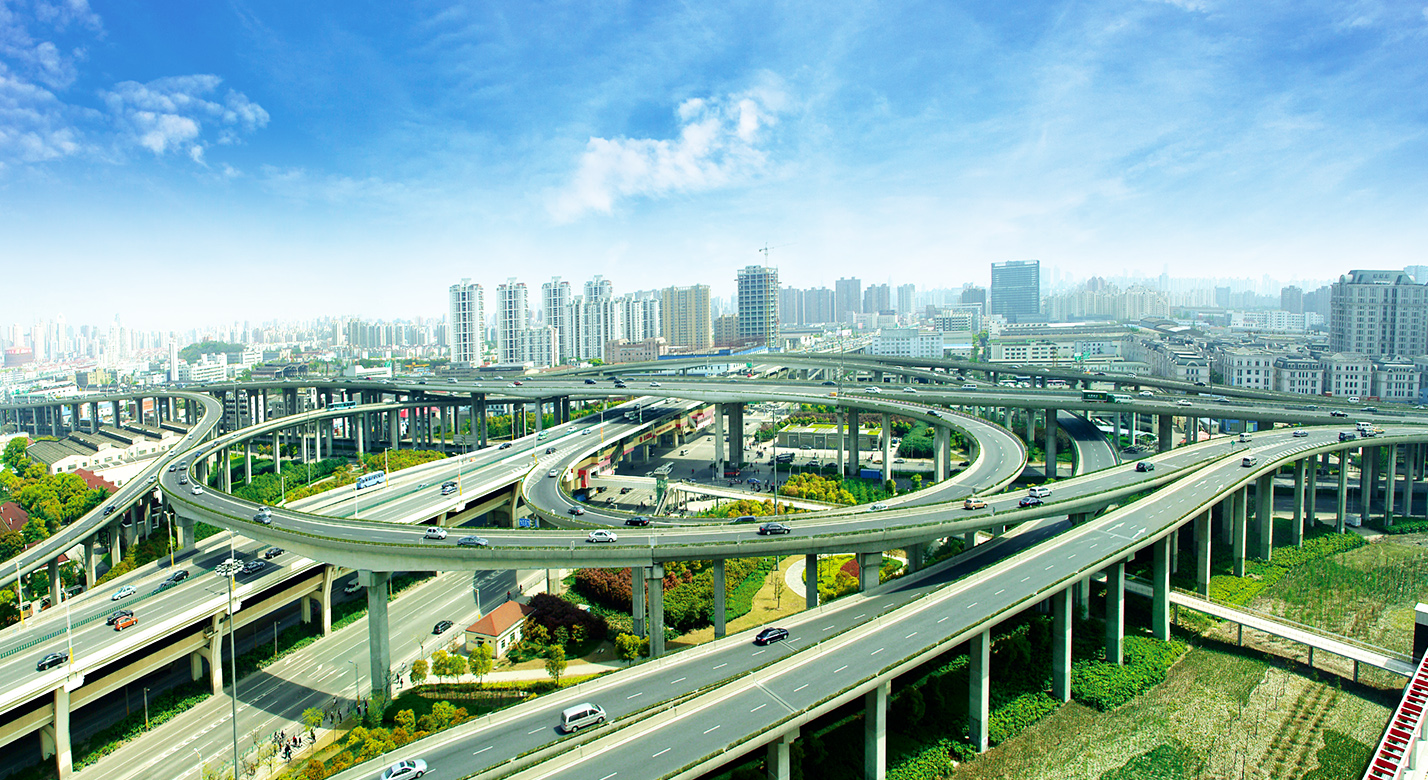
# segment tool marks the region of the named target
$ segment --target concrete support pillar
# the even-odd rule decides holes
[[[1317,518],[1317,479],[1319,467],[1319,459],[1315,456],[1310,456],[1307,460],[1307,475],[1306,494],[1304,506],[1304,527],[1311,530],[1314,526]],[[1325,453],[1323,465],[1327,466],[1327,453]]]
[[[1270,560],[1272,554],[1273,536],[1272,510],[1273,506],[1273,473],[1268,473],[1261,476],[1257,481],[1255,490],[1256,500],[1256,521],[1258,527],[1256,556],[1262,560]]]
[[[864,780],[884,780],[886,773],[886,750],[887,710],[891,681],[887,680],[879,683],[865,695],[864,734]]]
[[[805,597],[806,609],[812,609],[818,606],[819,602],[818,577],[818,555],[808,553],[805,557]]]
[[[744,439],[744,403],[734,403],[725,405],[730,408],[730,426],[731,430],[730,441],[730,461],[741,465],[745,462]]]
[[[1151,628],[1157,639],[1168,640],[1170,636],[1170,563],[1174,552],[1171,541],[1172,537],[1168,535],[1154,543],[1153,554],[1152,585],[1153,591]]]
[[[1359,480],[1360,518],[1361,524],[1367,524],[1370,518],[1370,512],[1375,476],[1376,457],[1377,453],[1376,448],[1366,446],[1360,448],[1360,469]]]
[[[882,558],[882,552],[857,553],[857,560],[859,567],[859,592],[865,592],[877,586],[880,580],[879,576]]]
[[[726,451],[725,443],[726,431],[725,418],[726,410],[724,404],[716,403],[714,407],[715,431],[715,439],[714,443],[716,476],[721,478],[724,474]]]
[[[1046,409],[1044,413],[1045,417],[1044,433],[1045,473],[1047,479],[1053,479],[1057,476],[1056,453],[1056,432],[1057,428],[1056,415],[1056,409]]]
[[[978,753],[985,752],[989,746],[990,670],[990,629],[985,629],[971,637],[969,643],[970,662],[969,669],[969,734],[972,745]]]
[[[891,417],[890,413],[883,413],[881,423],[881,438],[883,466],[882,471],[882,477],[884,484],[892,478],[892,464],[891,441],[892,436]]]
[[[1294,487],[1290,542],[1297,547],[1302,546],[1304,525],[1305,480],[1306,460],[1302,458],[1294,463]]]
[[[47,573],[49,581],[49,593],[51,606],[58,606],[61,602],[61,595],[62,589],[59,575],[58,562],[57,558],[49,561],[47,565]]]
[[[535,415],[535,429],[538,434],[544,430],[543,420],[544,414],[545,399],[535,399],[532,404]]]
[[[649,612],[650,654],[651,658],[657,658],[662,656],[664,652],[664,637],[665,629],[663,621],[664,610],[662,580],[664,573],[664,567],[658,564],[646,569],[650,576],[647,585],[649,600]]]
[[[1347,513],[1347,493],[1348,465],[1349,459],[1347,450],[1340,450],[1338,455],[1339,465],[1336,517],[1336,532],[1343,533],[1345,529]]]
[[[839,475],[846,475],[846,462],[847,442],[846,419],[845,411],[842,407],[838,407],[837,412],[837,452],[836,456],[837,460],[837,467]]]
[[[950,475],[950,429],[937,425],[934,429],[934,480],[939,482],[948,479]]]
[[[1167,414],[1157,415],[1157,451],[1161,453],[1169,451],[1173,446],[1173,416]]]
[[[1051,644],[1052,660],[1052,697],[1064,702],[1070,701],[1071,685],[1072,632],[1070,588],[1058,591],[1050,597],[1052,613]]]
[[[791,767],[790,746],[798,735],[799,730],[795,729],[780,736],[768,744],[766,766],[768,780],[791,780]]]
[[[353,420],[356,452],[359,459],[365,455],[365,439],[366,417],[365,413],[354,416]]]
[[[1247,538],[1248,512],[1248,485],[1236,491],[1230,527],[1231,528],[1232,566],[1235,577],[1243,577],[1245,572],[1245,565]]]
[[[632,585],[632,631],[636,636],[647,637],[645,620],[647,612],[645,602],[645,583],[648,577],[644,567],[631,567]]]
[[[70,733],[70,691],[67,685],[61,685],[53,693],[53,723],[42,736],[42,750],[52,747],[56,762],[57,774],[60,780],[66,780],[72,775],[73,769]],[[46,740],[53,744],[43,744]]]
[[[83,578],[84,586],[87,590],[93,587],[96,579],[95,568],[95,549],[96,539],[92,536],[82,542],[83,552]]]
[[[1395,512],[1395,500],[1397,476],[1398,444],[1389,444],[1388,449],[1388,456],[1384,503],[1384,518],[1385,526],[1392,526]]]
[[[199,652],[208,660],[211,691],[214,696],[222,695],[224,689],[222,640],[224,635],[224,614],[213,615],[209,639],[209,643],[207,648]]]
[[[1083,578],[1070,584],[1069,588],[1072,610],[1074,615],[1084,617],[1089,613],[1089,600],[1090,582],[1089,578]]]
[[[905,546],[905,550],[907,557],[907,565],[909,573],[915,573],[921,570],[924,565],[924,558],[926,551],[926,543],[911,543]]]
[[[850,439],[848,473],[855,476],[859,474],[861,461],[860,452],[860,426],[859,413],[857,409],[849,409],[849,434]]]
[[[275,474],[281,474],[281,432],[275,431],[272,436],[274,471]]]
[[[726,598],[727,594],[725,561],[720,559],[713,562],[712,573],[714,636],[717,639],[726,636]]]
[[[369,674],[371,682],[371,698],[385,702],[391,699],[391,670],[388,608],[390,572],[358,571],[359,583],[366,588],[368,607],[367,621],[368,625]]]
[[[1123,662],[1125,604],[1124,594],[1125,572],[1125,561],[1120,561],[1105,569],[1106,581],[1105,626],[1106,654],[1107,661],[1119,665]]]

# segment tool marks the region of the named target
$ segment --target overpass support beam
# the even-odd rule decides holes
[[[1305,507],[1305,529],[1312,529],[1316,523],[1317,517],[1317,480],[1320,462],[1317,456],[1309,456],[1307,464],[1307,477]],[[1323,463],[1327,469],[1328,460],[1325,452]]]
[[[175,514],[174,522],[177,528],[178,540],[178,549],[175,553],[183,553],[193,550],[196,543],[194,521],[191,517]],[[92,574],[92,561],[86,564]],[[91,540],[91,548],[93,543]]]
[[[1256,519],[1258,528],[1257,541],[1257,557],[1263,560],[1270,560],[1272,554],[1273,540],[1273,483],[1274,473],[1263,474],[1257,481],[1255,490],[1256,502]]]
[[[725,405],[717,402],[714,406],[714,420],[715,424],[714,451],[716,474],[716,479],[724,476],[726,427],[725,420]]]
[[[1342,534],[1345,530],[1347,513],[1347,481],[1349,457],[1346,450],[1339,450],[1338,457],[1339,466],[1336,517],[1336,531]]]
[[[1244,486],[1235,492],[1230,525],[1231,531],[1232,565],[1234,576],[1241,577],[1245,576],[1245,568],[1248,516],[1248,486]]]
[[[1376,478],[1376,473],[1377,448],[1365,446],[1360,449],[1359,476],[1360,520],[1362,524],[1367,524],[1370,518],[1370,510]]]
[[[714,632],[714,637],[718,639],[726,636],[726,599],[727,593],[725,560],[720,559],[713,562],[712,577]]]
[[[1388,449],[1387,470],[1384,501],[1384,516],[1385,526],[1392,526],[1395,512],[1395,499],[1397,476],[1398,444],[1389,444]]]
[[[848,427],[850,442],[848,472],[855,476],[859,474],[861,461],[860,450],[860,426],[859,413],[857,409],[850,409]]]
[[[1052,612],[1051,646],[1052,658],[1052,696],[1062,702],[1070,701],[1071,684],[1072,632],[1070,588],[1056,592],[1050,597]]]
[[[886,773],[886,750],[887,710],[891,681],[885,679],[865,694],[864,735],[864,780],[884,780]]]
[[[1168,535],[1154,543],[1153,552],[1152,586],[1153,590],[1151,628],[1155,637],[1163,641],[1170,639],[1170,562],[1173,554],[1172,537]]]
[[[535,414],[535,429],[538,434],[544,430],[543,420],[544,416],[545,399],[538,398],[533,401],[533,405]]]
[[[1044,413],[1045,419],[1044,432],[1045,474],[1047,479],[1054,479],[1057,475],[1056,448],[1056,432],[1057,428],[1056,415],[1056,410],[1048,408]]]
[[[358,571],[358,581],[366,590],[368,606],[368,626],[369,674],[371,682],[371,698],[385,703],[390,700],[391,668],[388,608],[390,572]]]
[[[883,553],[879,552],[858,553],[857,558],[859,569],[859,591],[864,593],[880,584],[880,571]]]
[[[83,552],[83,569],[84,585],[87,590],[93,587],[96,578],[95,569],[95,548],[97,541],[94,536],[91,536],[82,542]],[[189,535],[192,536],[192,530],[190,525]]]
[[[805,582],[805,608],[810,610],[816,608],[819,603],[819,596],[818,581],[819,577],[818,566],[818,554],[806,554],[804,574]]]
[[[1174,443],[1173,440],[1173,416],[1167,414],[1157,415],[1157,451],[1163,453],[1172,449]]]
[[[950,429],[937,425],[934,429],[934,480],[938,482],[947,480],[950,475]]]
[[[647,637],[645,619],[646,615],[645,596],[645,582],[648,577],[646,567],[631,567],[632,587],[632,630],[635,635],[641,637]]]
[[[311,623],[313,619],[313,607],[317,608],[321,626],[321,636],[328,636],[331,631],[331,603],[332,587],[335,576],[335,567],[329,563],[323,566],[323,578],[316,591],[304,596],[301,603],[302,609],[301,619],[303,623]]]
[[[837,468],[840,475],[847,476],[846,465],[847,440],[845,410],[841,406],[837,408],[836,420],[837,434]]]
[[[223,614],[215,614],[212,619],[209,635],[209,643],[207,648],[198,650],[200,656],[208,661],[212,695],[219,696],[223,694],[224,685],[222,659]]]
[[[275,431],[272,436],[274,474],[281,474],[281,431]]]
[[[882,479],[885,485],[892,478],[892,466],[891,443],[892,434],[891,423],[891,415],[883,412],[881,422],[881,438],[883,467],[882,472]]]
[[[1105,620],[1106,660],[1119,666],[1123,661],[1125,600],[1124,595],[1125,573],[1125,561],[1120,561],[1104,569],[1106,580],[1106,609]]]
[[[985,752],[989,747],[990,666],[990,627],[970,637],[969,645],[970,662],[969,667],[969,736],[974,749],[979,753]]]
[[[1297,547],[1302,546],[1304,528],[1305,506],[1305,482],[1306,460],[1302,458],[1294,462],[1294,483],[1293,506],[1290,533],[1290,543]]]
[[[726,405],[730,408],[730,426],[731,430],[730,439],[731,449],[730,453],[732,461],[741,466],[745,462],[744,439],[744,406],[741,402]]]
[[[664,638],[665,628],[664,624],[663,583],[664,569],[663,565],[658,564],[645,569],[648,577],[647,588],[649,599],[649,606],[650,658],[660,658],[664,653]]]
[[[906,545],[905,550],[907,557],[907,565],[908,573],[915,573],[922,570],[924,566],[924,558],[927,551],[927,543],[918,542]]]
[[[790,746],[798,736],[797,728],[782,735],[767,745],[767,759],[766,764],[768,780],[791,780],[791,765]]]
[[[41,755],[46,758],[52,755],[56,758],[57,777],[61,780],[65,780],[72,775],[73,770],[70,734],[70,693],[67,685],[62,685],[53,693],[53,723],[41,728]]]
[[[1090,578],[1083,578],[1069,585],[1071,603],[1073,614],[1079,617],[1085,617],[1089,612]]]

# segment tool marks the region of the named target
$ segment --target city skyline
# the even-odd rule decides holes
[[[357,8],[193,7],[176,16],[83,3],[13,5],[1,21],[0,91],[16,109],[0,115],[0,228],[10,300],[10,322],[65,315],[70,322],[106,323],[118,312],[137,328],[179,327],[179,323],[302,318],[324,314],[395,318],[441,315],[447,286],[466,276],[492,288],[515,265],[529,283],[601,275],[631,289],[710,284],[714,297],[732,297],[735,269],[758,263],[778,268],[781,284],[807,289],[845,277],[932,287],[988,284],[990,263],[1034,259],[1069,276],[1146,274],[1331,279],[1349,268],[1398,268],[1423,262],[1423,117],[1404,99],[1425,76],[1420,43],[1428,22],[1420,8],[1242,8],[1201,1],[983,11],[911,4],[872,11],[856,6],[611,9],[394,9],[377,19]],[[92,283],[65,288],[51,282],[56,267]],[[143,296],[165,302],[151,311],[113,303]]]

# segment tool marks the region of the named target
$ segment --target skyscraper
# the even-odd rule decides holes
[[[690,287],[671,287],[661,290],[661,312],[662,334],[671,347],[684,347],[702,350],[710,348],[714,345],[710,301],[710,288],[706,285],[695,285]]]
[[[842,278],[835,281],[835,316],[838,322],[851,322],[855,314],[862,313],[862,291],[860,278]]]
[[[803,318],[802,324],[821,324],[838,322],[835,312],[835,292],[825,287],[804,289],[802,306]]]
[[[915,284],[903,284],[896,287],[896,312],[899,316],[903,316],[913,314],[915,310],[916,290]]]
[[[1280,308],[1284,311],[1294,314],[1302,314],[1304,309],[1304,294],[1302,289],[1296,286],[1291,285],[1281,289],[1280,302]]]
[[[599,275],[585,283],[582,303],[580,307],[580,359],[603,359],[605,345],[609,341],[621,338],[622,314],[618,301],[614,297],[613,284]]]
[[[448,345],[450,349],[450,358],[453,363],[475,366],[481,363],[485,324],[483,288],[478,284],[471,283],[469,278],[463,278],[461,282],[449,287],[449,314]]]
[[[578,354],[577,330],[572,326],[571,303],[572,293],[570,284],[557,276],[542,285],[542,313],[544,324],[556,329],[558,346],[556,363],[562,364],[576,358]]]
[[[862,314],[876,314],[893,311],[891,289],[887,283],[877,285],[870,285],[866,288],[863,299]]]
[[[778,335],[778,273],[777,268],[751,265],[739,270],[737,276],[737,297],[738,337],[742,342],[772,345]]]
[[[496,288],[497,321],[496,330],[497,354],[500,363],[522,363],[520,333],[528,327],[528,305],[526,285],[512,277]]]
[[[991,264],[990,306],[992,315],[1004,316],[1010,323],[1038,320],[1040,313],[1040,278],[1039,261],[1012,261]]]
[[[1332,285],[1330,294],[1329,345],[1333,351],[1357,353],[1373,357],[1393,357],[1410,358],[1428,354],[1428,286],[1417,284],[1409,274],[1398,271],[1353,270]]]

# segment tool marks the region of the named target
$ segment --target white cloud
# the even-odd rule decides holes
[[[240,92],[229,90],[221,103],[205,97],[216,90],[222,80],[213,74],[197,74],[187,76],[169,77],[142,84],[131,81],[122,82],[101,95],[121,130],[121,140],[143,147],[160,156],[171,150],[188,149],[191,157],[202,165],[202,150],[195,156],[189,143],[201,137],[205,125],[215,127],[219,143],[235,143],[241,132],[251,132],[267,124],[270,115]]]
[[[27,163],[48,161],[71,155],[80,149],[79,133],[70,126],[65,105],[46,89],[16,76],[7,70],[4,63],[0,61],[0,162],[10,161]]]
[[[677,138],[669,140],[591,137],[571,182],[551,198],[547,208],[558,221],[568,222],[589,212],[610,213],[618,199],[706,190],[732,185],[757,175],[766,165],[766,152],[759,147],[761,127],[775,123],[783,96],[770,92],[705,99],[691,98],[678,105],[675,114],[683,125]]]

